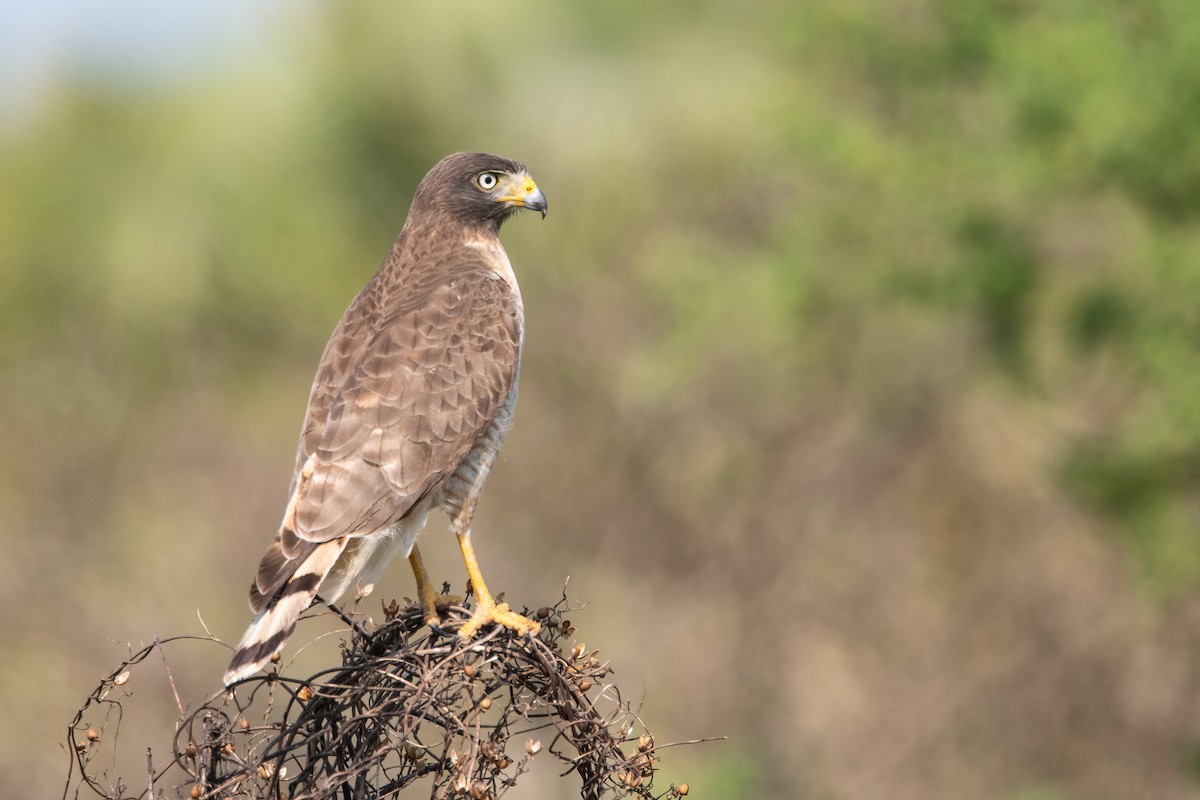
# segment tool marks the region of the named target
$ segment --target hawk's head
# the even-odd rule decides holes
[[[456,153],[443,159],[430,170],[417,188],[409,218],[416,219],[432,214],[434,218],[443,215],[465,225],[486,227],[496,230],[510,216],[520,209],[539,211],[545,216],[547,205],[546,198],[521,163],[497,156],[483,153]]]

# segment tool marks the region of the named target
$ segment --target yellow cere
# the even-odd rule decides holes
[[[525,197],[537,190],[537,186],[533,179],[527,176],[520,182],[513,181],[511,193],[498,199],[502,202],[513,202],[523,205]]]

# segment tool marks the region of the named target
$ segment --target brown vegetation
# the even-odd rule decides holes
[[[585,800],[613,797],[679,798],[688,792],[686,785],[653,792],[659,746],[610,678],[611,666],[581,642],[569,647],[576,630],[568,618],[566,596],[554,607],[535,612],[545,628],[539,637],[521,637],[497,627],[466,643],[453,634],[470,616],[469,609],[452,606],[439,630],[428,629],[417,606],[402,611],[394,600],[385,610],[386,624],[368,632],[355,625],[340,666],[300,679],[271,670],[214,695],[179,718],[168,765],[155,768],[152,749],[148,751],[144,786],[114,773],[122,714],[135,697],[125,693],[134,669],[158,654],[169,677],[167,648],[192,637],[156,642],[130,657],[99,685],[73,719],[70,738],[74,752],[64,797],[93,795],[109,800],[158,797],[163,792],[192,798],[324,800],[335,797],[392,797],[405,790],[435,798],[498,799],[514,786],[540,753],[557,761]]]

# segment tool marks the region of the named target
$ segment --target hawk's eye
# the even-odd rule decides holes
[[[495,172],[483,172],[476,177],[476,181],[480,188],[489,191],[493,189],[498,185],[499,177]]]

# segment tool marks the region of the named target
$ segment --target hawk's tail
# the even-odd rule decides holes
[[[347,543],[346,536],[318,545],[299,565],[289,580],[280,587],[266,607],[257,615],[240,641],[223,679],[226,687],[247,677],[262,667],[284,646],[295,630],[300,615],[312,602],[320,586],[341,555]]]

